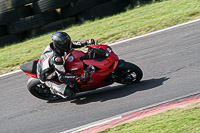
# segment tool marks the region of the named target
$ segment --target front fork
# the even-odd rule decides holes
[[[123,67],[124,66],[126,62],[124,60],[120,59],[116,68],[105,80],[107,82],[122,82],[123,78],[122,79],[123,75],[121,71],[121,67],[122,69]]]
[[[122,70],[126,63],[127,62],[122,59],[120,59],[118,64],[115,70],[111,73],[110,78],[111,78],[113,82],[118,82],[122,83],[126,80],[127,76],[127,72],[123,72]]]

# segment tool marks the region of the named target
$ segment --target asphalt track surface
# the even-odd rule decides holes
[[[36,98],[31,95],[26,88],[27,76],[21,72],[14,74],[0,77],[0,108],[0,133],[47,133],[52,133],[64,131],[113,116],[150,105],[179,97],[192,93],[198,92],[200,88],[200,84],[199,80],[200,70],[200,21],[154,34],[144,37],[132,40],[112,46],[113,50],[118,54],[120,58],[138,65],[143,71],[144,77],[140,83],[128,86],[117,84],[98,90],[87,93],[80,94],[74,99],[70,101],[62,100],[51,102],[44,101]]]

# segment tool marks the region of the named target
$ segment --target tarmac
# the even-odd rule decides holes
[[[199,102],[200,102],[200,94],[196,94],[196,95],[191,96],[180,99],[173,101],[161,104],[154,107],[146,108],[148,109],[141,110],[127,114],[120,116],[120,117],[110,121],[97,124],[94,125],[84,129],[77,131],[73,131],[73,133],[96,133],[104,130],[108,128],[112,128],[118,125],[129,122],[141,119],[145,117],[151,116],[160,113],[165,112],[165,111],[179,107],[185,106],[192,103]]]

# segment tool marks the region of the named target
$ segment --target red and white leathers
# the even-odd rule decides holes
[[[53,44],[54,43],[50,43],[45,49],[42,54],[38,62],[37,67],[37,75],[41,82],[45,83],[51,90],[54,94],[56,94],[65,98],[64,93],[65,90],[67,86],[67,84],[74,83],[76,82],[76,75],[72,75],[66,72],[65,68],[64,67],[65,62],[64,55],[65,57],[64,53],[63,55],[59,53],[54,49]],[[72,48],[78,48],[86,45],[90,42],[87,40],[85,41],[76,41],[72,42]],[[65,54],[67,54],[66,52]]]

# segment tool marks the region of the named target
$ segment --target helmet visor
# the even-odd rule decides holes
[[[58,46],[59,48],[60,49],[64,51],[64,52],[68,52],[71,48],[72,43],[70,42],[72,41],[64,40],[62,41],[60,41]]]

